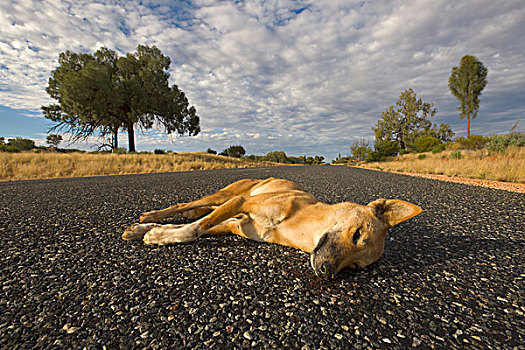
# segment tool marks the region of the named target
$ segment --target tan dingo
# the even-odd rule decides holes
[[[317,275],[324,277],[332,277],[344,267],[359,269],[371,264],[379,259],[383,253],[387,229],[421,213],[421,208],[406,201],[379,199],[365,205],[347,202],[331,205],[320,202],[293,182],[281,179],[270,178],[263,180],[243,180],[236,182],[213,194],[189,203],[178,204],[163,210],[147,212],[140,217],[140,224],[134,224],[125,230],[122,237],[128,240],[143,240],[145,244],[164,244],[189,242],[197,239],[202,235],[215,235],[232,233],[261,242],[275,243],[296,248],[311,253],[311,265]],[[187,218],[201,218],[193,223],[184,225],[162,224],[154,223],[178,213]]]

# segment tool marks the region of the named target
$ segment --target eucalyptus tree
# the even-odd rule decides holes
[[[487,82],[488,69],[476,57],[469,55],[462,56],[459,66],[453,67],[448,85],[451,92],[460,102],[458,109],[461,111],[460,116],[461,119],[467,118],[467,139],[470,135],[470,119],[477,116],[479,108],[479,97]]]
[[[380,114],[382,118],[378,121],[376,126],[371,129],[375,132],[376,145],[387,142],[395,142],[398,146],[398,150],[403,150],[418,137],[437,129],[428,118],[436,116],[437,110],[432,103],[423,102],[421,98],[418,98],[414,90],[410,88],[401,93],[399,99],[395,104],[388,107],[385,111]],[[446,128],[445,124],[442,128]]]
[[[195,107],[190,106],[185,94],[175,85],[170,87],[168,82],[169,76],[168,70],[171,62],[170,58],[164,55],[158,48],[139,45],[136,52],[120,57],[110,49],[102,48],[93,54],[79,54],[68,51],[59,55],[59,67],[53,71],[46,90],[52,98],[56,99],[58,103],[41,107],[45,117],[58,123],[53,129],[64,129],[73,134],[75,138],[88,137],[97,131],[104,135],[112,135],[111,148],[118,148],[118,129],[128,130],[129,152],[135,152],[134,126],[138,125],[141,129],[149,129],[155,126],[163,127],[165,132],[194,135],[200,131],[200,120],[196,113]]]

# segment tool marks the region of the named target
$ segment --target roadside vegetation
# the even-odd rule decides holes
[[[355,165],[385,170],[426,174],[433,174],[521,183],[525,183],[525,135],[516,131],[519,119],[506,135],[483,136],[470,134],[470,121],[478,115],[480,96],[487,83],[488,69],[475,56],[465,55],[461,60],[459,66],[452,68],[448,86],[451,93],[459,102],[460,119],[467,119],[467,137],[456,137],[449,124],[434,125],[430,119],[438,113],[433,103],[425,102],[417,96],[415,91],[409,88],[401,93],[398,100],[381,114],[381,119],[372,127],[375,137],[373,148],[367,140],[356,140],[350,147],[350,153],[347,157],[339,155],[331,164]]]
[[[129,154],[102,153],[98,152],[85,153],[75,152],[71,153],[51,152],[40,152],[37,148],[32,152],[0,152],[0,181],[4,181],[72,177],[127,174],[166,172],[233,168],[272,166],[277,164],[266,162],[255,162],[244,159],[228,157],[203,153],[175,153],[166,151],[153,153],[149,152]]]
[[[512,135],[494,135],[485,139],[489,140],[483,148],[466,148],[462,140],[446,145],[446,149],[440,152],[430,151],[419,153],[411,153],[387,158],[379,162],[363,162],[358,165],[383,170],[440,175],[520,183],[525,183],[525,135],[520,134]]]
[[[460,177],[521,183],[525,183],[525,134],[519,133],[510,133],[506,135],[493,135],[486,137],[478,135],[472,135],[468,138],[460,137],[451,142],[440,143],[427,137],[416,139],[414,146],[409,152],[403,152],[394,156],[381,156],[379,160],[370,155],[374,152],[364,141],[356,142],[353,146],[353,153],[347,157],[340,157],[332,163],[337,164],[343,164],[392,171],[444,175],[455,177]]]
[[[114,148],[110,151],[96,151],[88,152],[76,149],[59,148],[62,138],[58,135],[49,135],[46,142],[49,146],[36,146],[33,140],[21,138],[13,138],[6,140],[0,136],[0,181],[24,180],[53,178],[148,173],[235,168],[273,166],[283,164],[323,164],[323,156],[304,156],[296,157],[288,156],[282,151],[271,152],[264,156],[251,155],[245,156],[246,150],[240,145],[231,146],[218,153],[210,147],[207,152],[187,153],[178,153],[168,150],[156,149],[152,152],[129,152],[124,148]]]

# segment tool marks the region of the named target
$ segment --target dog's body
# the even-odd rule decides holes
[[[213,194],[193,202],[178,204],[166,209],[144,213],[140,218],[140,224],[135,224],[126,229],[123,235],[123,239],[134,240],[142,239],[147,244],[162,244],[190,242],[204,235],[234,234],[261,242],[275,243],[292,247],[311,253],[311,263],[317,275],[332,276],[344,267],[361,268],[378,260],[383,253],[387,229],[420,213],[422,209],[405,201],[379,199],[365,206],[347,202],[331,205],[320,202],[313,196],[294,183],[286,180],[269,178],[264,180],[243,180],[236,182]],[[157,224],[153,223],[178,213],[190,219],[205,216],[189,225]]]

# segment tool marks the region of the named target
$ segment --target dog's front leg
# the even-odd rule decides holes
[[[234,197],[216,209],[208,215],[190,224],[181,226],[177,225],[158,225],[149,230],[144,236],[143,240],[145,244],[159,244],[182,243],[194,241],[204,233],[209,230],[214,226],[233,216],[237,215],[240,208],[244,202],[244,197]]]
[[[195,222],[191,224],[183,225],[172,225],[168,224],[162,225],[158,225],[154,227],[145,234],[143,239],[144,243],[149,245],[154,244],[162,245],[166,244],[175,243],[184,243],[193,241],[197,239],[200,235],[196,229]]]

